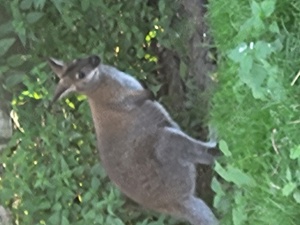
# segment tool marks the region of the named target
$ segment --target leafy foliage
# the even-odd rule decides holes
[[[72,96],[56,105],[49,114],[48,104],[54,90],[55,80],[49,75],[50,71],[45,62],[45,57],[52,56],[68,60],[88,54],[101,54],[102,61],[115,66],[145,81],[154,94],[158,92],[162,86],[156,78],[160,51],[157,46],[173,50],[183,59],[187,58],[187,43],[193,30],[182,14],[180,19],[176,13],[180,5],[180,1],[163,0],[153,1],[85,0],[81,1],[41,0],[14,0],[10,1],[0,0],[2,13],[0,28],[0,70],[1,92],[8,93],[11,99],[15,129],[14,135],[7,148],[1,155],[1,162],[5,171],[0,176],[0,203],[11,209],[15,224],[45,224],[49,225],[90,224],[120,225],[125,224],[156,225],[176,223],[164,217],[140,217],[141,213],[127,207],[118,190],[110,183],[97,159],[98,154],[94,145],[95,141],[92,122],[88,106],[83,96]],[[186,126],[192,123],[196,124],[197,111],[202,106],[190,104],[198,97],[189,93],[189,109],[194,115],[182,123]],[[188,62],[181,63],[181,75],[186,77]],[[200,95],[194,89],[193,93]],[[188,87],[195,87],[191,83]],[[6,98],[1,95],[1,100]],[[183,111],[182,116],[186,115]]]
[[[225,156],[216,164],[215,169],[223,180],[214,179],[212,188],[216,191],[215,205],[223,215],[222,224],[234,225],[257,224],[281,224],[294,225],[299,224],[300,211],[299,192],[300,183],[299,134],[299,81],[292,82],[299,69],[299,13],[300,6],[298,1],[282,1],[262,0],[240,1],[234,0],[232,1],[210,1],[209,8],[209,19],[216,44],[220,56],[219,69],[216,78],[219,84],[218,89],[213,98],[212,122],[216,126],[221,138],[220,147]]]

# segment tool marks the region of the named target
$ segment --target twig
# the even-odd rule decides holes
[[[291,85],[292,87],[300,76],[300,69],[297,74],[294,78],[292,82],[291,81]]]
[[[271,140],[273,148],[277,155],[278,154],[279,154],[278,148],[277,148],[274,137],[276,132],[277,132],[275,128],[274,130],[273,128],[271,136]]]
[[[291,121],[287,123],[289,124],[296,124],[300,123],[300,120],[294,120],[296,121]]]

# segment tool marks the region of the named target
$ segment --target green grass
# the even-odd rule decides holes
[[[222,177],[212,184],[216,192],[215,205],[222,218],[222,224],[235,225],[241,224],[270,225],[299,225],[300,211],[300,150],[299,127],[300,93],[299,80],[292,86],[291,82],[299,70],[300,62],[299,36],[300,12],[300,3],[293,1],[282,0],[273,5],[273,1],[234,0],[230,1],[223,0],[217,1],[211,0],[209,4],[209,13],[208,17],[217,49],[220,56],[217,74],[218,88],[213,99],[212,121],[218,130],[220,138],[226,142],[230,153],[220,159],[221,169],[216,167],[216,171]],[[240,47],[245,45],[249,46],[246,50],[239,52]]]

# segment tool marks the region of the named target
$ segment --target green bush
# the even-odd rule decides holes
[[[220,147],[225,155],[215,167],[216,172],[225,180],[214,179],[213,188],[216,192],[215,205],[223,216],[222,224],[235,225],[255,224],[292,225],[299,225],[300,211],[300,183],[299,112],[299,80],[294,83],[292,82],[299,69],[299,25],[300,21],[299,12],[300,6],[298,1],[276,1],[270,0],[252,1],[215,1],[211,0],[209,6],[209,19],[216,46],[220,54],[219,67],[216,77],[219,85],[213,99],[213,108],[211,112],[212,123],[217,127],[221,140]]]
[[[174,221],[168,220],[162,215],[157,219],[151,216],[140,217],[141,212],[126,208],[120,193],[109,181],[98,160],[92,122],[88,106],[84,96],[76,95],[60,101],[49,112],[48,107],[56,81],[45,62],[48,56],[69,60],[88,54],[100,54],[103,61],[131,74],[144,81],[153,92],[157,93],[162,85],[157,79],[158,60],[161,48],[169,49],[177,53],[180,58],[187,59],[186,45],[193,30],[184,18],[179,18],[176,13],[180,6],[180,1],[145,1],[137,0],[133,1],[105,0],[100,1],[88,0],[79,1],[43,0],[1,0],[1,9],[7,16],[0,25],[0,68],[1,94],[4,90],[11,97],[12,115],[15,127],[14,134],[6,150],[1,153],[1,164],[5,170],[0,176],[0,203],[11,210],[15,224],[45,224],[49,225],[86,224],[101,224],[110,225],[133,224],[145,225],[174,224]],[[199,96],[194,89],[195,96],[189,93],[189,109],[193,115],[181,123],[186,127],[192,123],[198,123],[196,111],[202,107],[190,104]],[[181,75],[185,76],[187,64],[182,63]],[[187,113],[177,113],[184,117]]]

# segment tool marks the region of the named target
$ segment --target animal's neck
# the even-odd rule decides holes
[[[124,113],[121,111],[115,110],[109,103],[105,103],[99,102],[99,99],[89,98],[89,103],[96,132],[98,140],[103,139],[108,135],[112,135],[117,132],[123,130],[124,122]]]
[[[131,110],[135,108],[144,101],[149,100],[149,92],[146,91],[136,79],[112,67],[104,65],[99,65],[99,79],[97,79],[94,89],[87,93],[88,98],[98,139],[104,135],[106,135],[123,130],[123,125],[131,120]]]
[[[123,101],[121,100],[128,95],[128,93],[135,91],[140,91],[144,89],[138,81],[134,78],[120,71],[113,67],[106,65],[99,65],[99,71],[98,78],[94,80],[95,84],[94,84],[92,89],[86,93],[88,97],[97,100],[97,104],[102,103]]]

